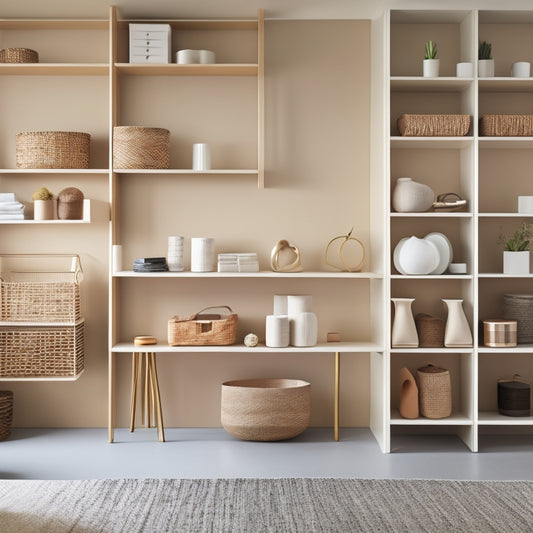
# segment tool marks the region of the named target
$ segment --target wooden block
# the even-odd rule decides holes
[[[137,346],[150,345],[157,344],[157,340],[155,337],[146,335],[141,335],[143,336],[136,336],[134,339],[134,345]]]
[[[340,333],[336,332],[328,332],[327,335],[327,342],[340,342],[341,338]]]

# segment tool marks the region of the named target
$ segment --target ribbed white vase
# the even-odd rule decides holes
[[[267,347],[280,348],[289,346],[290,340],[290,334],[289,319],[287,315],[266,315],[266,336],[265,343]]]
[[[304,312],[293,316],[290,319],[290,343],[292,346],[303,347],[315,346],[317,343],[318,323],[316,313],[308,312]]]
[[[191,238],[191,272],[210,272],[215,271],[215,244],[213,238]]]

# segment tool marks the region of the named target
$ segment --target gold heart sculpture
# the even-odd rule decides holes
[[[278,272],[301,272],[303,269],[301,264],[300,253],[299,249],[295,246],[290,244],[287,240],[280,240],[272,250],[271,255],[271,266],[273,271]],[[288,249],[294,255],[294,259],[291,263],[284,265],[280,265],[279,260],[280,253]]]
[[[365,249],[363,243],[359,239],[352,237],[353,227],[347,235],[338,236],[330,240],[325,250],[324,257],[326,264],[341,271],[350,272],[359,272],[363,265],[365,258]],[[343,247],[350,241],[354,241],[361,247],[362,257],[359,263],[355,266],[350,266],[345,260],[343,256]],[[341,265],[331,263],[328,259],[328,254],[330,246],[337,240],[343,240],[343,241],[339,248],[338,253]]]

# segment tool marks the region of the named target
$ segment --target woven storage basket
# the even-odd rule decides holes
[[[505,115],[489,114],[481,117],[480,122],[480,135],[485,136],[533,136],[533,115]]]
[[[37,63],[39,60],[37,52],[33,50],[25,48],[8,48],[0,50],[0,63]]]
[[[402,114],[397,120],[397,124],[400,135],[405,136],[466,136],[470,127],[470,116],[458,114]]]
[[[451,387],[450,376],[449,371],[432,365],[428,365],[417,370],[417,374],[419,391],[419,400],[420,414],[426,418],[435,419],[444,418],[450,416],[452,408]]]
[[[45,131],[41,132],[21,132],[16,135],[16,164],[18,168],[62,168],[83,169],[89,167],[90,142],[90,134],[81,132],[53,131]]]
[[[524,344],[533,343],[533,294],[505,294],[503,301],[503,318],[507,320],[517,320],[517,344]]]
[[[232,435],[243,440],[266,441],[276,441],[292,438],[300,434],[308,427],[310,420],[310,383],[301,380],[291,379],[251,379],[249,380],[230,381],[223,383],[221,397],[221,423],[225,430]]]
[[[170,165],[170,134],[169,130],[161,128],[152,128],[129,126],[121,126],[113,128],[113,167],[119,169],[167,169]]]
[[[419,341],[419,347],[444,347],[445,323],[443,319],[426,314],[417,314],[415,320]]]
[[[175,316],[168,321],[168,344],[172,346],[186,345],[229,345],[234,344],[236,340],[238,316],[227,306],[215,306],[208,307],[193,315],[187,317]],[[229,314],[225,316],[217,315],[210,315],[203,318],[200,314],[209,309],[217,309],[224,308],[228,310]]]
[[[57,213],[59,220],[81,220],[83,217],[83,208],[84,196],[82,191],[74,187],[67,187],[59,192],[58,197]]]
[[[26,326],[12,327],[4,326],[0,327],[0,344],[3,348],[0,352],[0,377],[76,377],[84,369],[84,320],[72,326]]]
[[[0,391],[0,440],[4,440],[10,435],[11,431],[13,412],[13,399],[14,399],[12,391]]]

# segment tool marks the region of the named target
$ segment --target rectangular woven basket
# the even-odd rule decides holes
[[[65,168],[80,169],[89,168],[90,142],[90,134],[81,132],[53,131],[44,131],[40,132],[21,132],[16,135],[16,162],[17,168]]]
[[[169,130],[161,128],[153,128],[130,126],[119,126],[113,128],[113,167],[119,169],[168,169],[170,165],[170,134]]]
[[[38,63],[38,54],[35,50],[24,48],[8,48],[0,50],[0,63]]]
[[[466,136],[470,128],[470,116],[461,114],[401,114],[397,120],[397,124],[400,135],[405,136]]]
[[[76,377],[84,369],[84,322],[83,320],[72,326],[24,326],[14,327],[4,326],[0,327],[0,344],[3,348],[0,352],[0,377]]]
[[[533,136],[533,115],[516,115],[489,114],[481,116],[480,123],[480,135],[485,136]]]
[[[168,344],[172,346],[203,345],[229,345],[234,344],[236,340],[238,316],[228,306],[218,306],[214,307],[209,307],[191,316],[187,317],[174,316],[168,322]],[[214,309],[221,307],[229,309],[229,314],[224,316],[218,315],[210,315],[207,319],[202,319],[201,313],[208,309]]]

